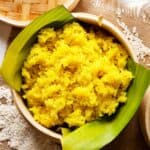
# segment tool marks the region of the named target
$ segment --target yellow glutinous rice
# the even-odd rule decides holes
[[[27,102],[27,106],[37,122],[49,128],[58,125],[68,124],[69,127],[78,127],[84,125],[86,122],[94,120],[105,115],[111,116],[115,112],[120,103],[125,103],[127,99],[126,91],[133,77],[131,72],[126,69],[127,60],[129,56],[125,49],[110,35],[99,28],[80,25],[78,22],[72,22],[74,23],[67,24],[63,27],[61,29],[47,28],[41,30],[38,35],[37,41],[33,46],[26,60],[22,69],[23,83],[22,87],[23,91],[23,97]]]

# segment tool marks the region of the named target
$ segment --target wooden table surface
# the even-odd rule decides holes
[[[138,110],[137,112],[126,128],[123,131],[115,140],[104,148],[104,150],[150,150],[150,148],[148,148],[147,144],[146,144],[140,129],[138,117]],[[102,12],[99,7],[93,7],[93,3],[94,4],[92,0],[81,0],[81,2],[80,2],[75,10],[76,11],[89,12],[98,15],[102,15],[106,18],[111,21],[115,24],[117,24],[115,16],[112,12]],[[133,19],[128,16],[124,16],[123,19],[124,22],[130,27],[136,26],[140,37],[149,48],[150,46],[150,42],[148,39],[149,36],[150,38],[150,26],[149,24],[145,24],[137,19]],[[7,142],[5,142],[0,145],[0,150],[9,150],[11,149],[7,146]],[[14,32],[19,29],[17,29],[17,28],[13,28]],[[108,4],[108,0],[104,1]],[[115,4],[117,3],[113,3],[113,6],[117,5]],[[113,0],[109,0],[109,4],[111,1]]]

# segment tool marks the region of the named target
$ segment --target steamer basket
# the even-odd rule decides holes
[[[0,0],[0,21],[3,21],[10,24],[15,26],[24,27],[27,25],[34,19],[45,12],[59,5],[63,4],[69,11],[73,10],[80,0]]]

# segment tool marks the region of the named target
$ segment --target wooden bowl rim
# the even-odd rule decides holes
[[[80,13],[72,13],[73,16],[83,22],[96,25],[105,29],[109,32],[113,34],[125,47],[129,53],[129,54],[135,62],[138,62],[135,54],[131,46],[128,41],[124,36],[123,34],[117,27],[107,20],[101,17],[98,17],[98,16],[86,13],[82,13],[82,12]],[[61,134],[59,134],[45,127],[44,127],[34,120],[34,119],[29,111],[25,105],[23,101],[15,90],[13,90],[13,94],[14,100],[17,106],[23,115],[30,123],[30,124],[43,133],[49,136],[54,138],[59,141],[61,141],[62,137]]]

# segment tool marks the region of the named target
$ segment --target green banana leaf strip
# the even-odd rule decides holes
[[[103,119],[94,121],[85,125],[74,131],[69,133],[62,138],[62,144],[63,150],[97,150],[102,148],[107,144],[111,142],[123,129],[131,119],[136,111],[139,105],[150,82],[150,70],[146,69],[143,67],[139,65],[134,63],[133,61],[129,60],[128,67],[129,70],[132,71],[135,77],[128,90],[128,99],[126,104],[120,107],[120,108],[117,112],[112,118],[108,119]]]
[[[27,56],[30,50],[30,48],[35,41],[37,32],[42,28],[46,26],[50,26],[55,27],[55,28],[60,27],[70,21],[74,20],[74,17],[62,6],[58,6],[58,7],[42,15],[36,19],[21,32],[15,39],[11,44],[8,49],[5,56],[4,60],[2,64],[0,72],[5,81],[13,88],[18,91],[20,90],[22,81],[21,74],[21,70],[23,63]]]

